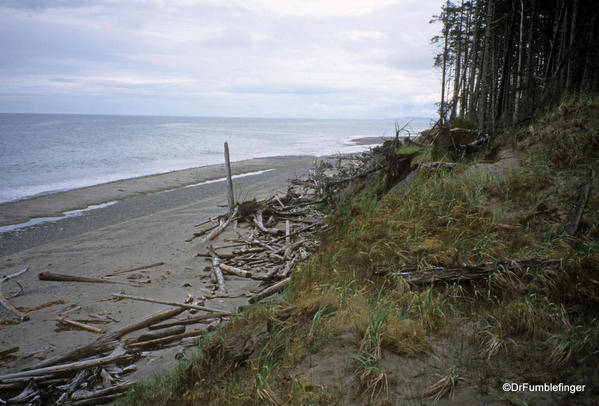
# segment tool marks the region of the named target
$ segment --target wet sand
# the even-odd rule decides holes
[[[24,290],[19,296],[9,299],[16,306],[37,306],[51,301],[62,300],[68,302],[28,312],[30,320],[16,324],[5,323],[14,316],[0,308],[0,351],[18,346],[17,359],[0,364],[0,371],[12,371],[35,365],[39,359],[63,353],[97,339],[99,334],[81,330],[57,331],[57,318],[72,304],[81,308],[68,314],[69,319],[89,319],[91,314],[105,314],[119,321],[97,326],[110,332],[164,309],[164,305],[111,298],[111,293],[115,292],[180,302],[191,296],[200,299],[212,285],[206,267],[210,263],[196,254],[207,251],[201,239],[185,242],[198,229],[195,225],[226,211],[226,190],[224,181],[184,187],[224,177],[224,166],[216,165],[141,178],[121,181],[0,206],[3,224],[27,221],[30,217],[59,215],[65,211],[118,200],[115,204],[56,222],[45,223],[31,228],[4,233],[0,239],[0,274],[12,274],[28,265],[29,271],[17,278]],[[266,198],[278,191],[285,194],[288,179],[301,176],[314,162],[315,157],[276,157],[240,162],[232,164],[234,174],[273,169],[259,174],[237,178],[234,182],[238,201]],[[152,281],[140,287],[107,284],[39,281],[38,274],[43,271],[100,278],[116,271],[129,269],[160,262],[164,265],[109,278],[115,281],[127,283],[145,280]],[[146,378],[163,369],[176,365],[177,347],[156,352],[137,362],[138,371],[128,378]],[[258,282],[235,277],[226,277],[230,294],[243,294],[256,286]],[[232,299],[208,299],[205,305],[230,311],[247,302],[247,297]],[[9,281],[3,288],[7,296],[18,291],[18,285]],[[222,240],[236,236],[232,229],[220,236],[215,245],[222,245]],[[197,329],[200,325],[188,327],[188,331]],[[138,332],[124,338],[138,336]]]

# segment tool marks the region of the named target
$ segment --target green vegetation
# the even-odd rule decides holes
[[[582,96],[570,97],[528,126],[503,133],[476,160],[447,169],[420,170],[416,180],[400,193],[364,193],[338,205],[316,255],[295,267],[291,284],[281,297],[251,306],[231,322],[202,338],[195,358],[150,383],[137,385],[122,402],[126,404],[177,404],[243,405],[428,404],[452,397],[458,405],[500,402],[511,404],[545,404],[548,398],[556,402],[585,403],[599,395],[593,383],[598,382],[599,340],[599,193],[592,191],[578,235],[567,236],[562,226],[578,186],[587,179],[591,169],[599,167],[599,97]],[[447,267],[523,259],[560,260],[554,267],[525,269],[519,274],[500,268],[483,281],[449,284],[409,285],[399,273],[408,268]],[[500,389],[503,382],[587,384],[586,391],[580,394],[527,392],[506,394]],[[419,149],[397,149],[396,154],[428,155],[430,148]]]

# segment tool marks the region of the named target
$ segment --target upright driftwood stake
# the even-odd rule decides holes
[[[229,154],[229,149],[228,144],[226,141],[224,144],[224,149],[225,161],[227,176],[228,196],[228,200],[229,212],[232,213],[234,205],[234,196],[231,169]]]

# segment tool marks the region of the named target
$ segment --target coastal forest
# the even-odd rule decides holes
[[[504,1],[490,0],[462,1],[447,2],[443,5],[441,13],[430,22],[442,24],[441,33],[433,38],[440,50],[435,59],[435,64],[442,72],[441,87],[440,116],[442,122],[459,117],[475,122],[480,130],[493,132],[508,125],[519,124],[528,119],[540,108],[556,100],[566,92],[591,92],[599,90],[599,23],[597,19],[599,3],[592,0],[518,0]]]
[[[464,0],[443,2],[431,22],[441,28],[432,41],[437,51],[433,62],[440,72],[439,117],[428,129],[414,139],[397,123],[394,138],[358,156],[322,159],[299,184],[318,195],[316,208],[325,215],[323,231],[313,234],[316,251],[287,269],[284,287],[241,309],[240,313],[200,338],[196,352],[175,370],[136,386],[121,400],[123,404],[300,405],[427,405],[431,404],[540,405],[594,405],[599,397],[599,201],[595,172],[599,166],[599,2],[592,0]]]

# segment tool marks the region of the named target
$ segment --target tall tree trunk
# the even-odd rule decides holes
[[[576,23],[578,11],[578,6],[579,0],[574,0],[572,7],[569,44],[568,55],[569,56],[568,60],[566,80],[566,88],[569,92],[574,89],[573,83],[574,77],[574,68],[575,40],[577,24]]]
[[[513,28],[515,24],[515,19],[516,13],[512,10],[512,17],[510,21],[505,39],[503,51],[503,61],[502,72],[500,78],[495,116],[496,121],[502,121],[502,117],[505,110],[505,94],[507,91],[507,86],[510,80],[510,69],[512,56],[513,42]]]
[[[490,91],[489,67],[491,64],[490,50],[491,34],[491,28],[493,17],[494,0],[489,0],[487,6],[487,10],[485,24],[485,31],[483,60],[480,90],[478,98],[479,105],[478,106],[478,129],[485,130],[487,126],[486,123],[487,111],[489,110],[490,98]]]
[[[461,72],[462,50],[463,44],[462,46],[463,31],[462,33],[463,21],[463,12],[464,14],[463,0],[462,0],[460,7],[460,15],[459,24],[456,31],[457,35],[456,42],[457,40],[457,45],[455,61],[455,65],[454,84],[452,105],[451,109],[450,118],[456,118],[457,104],[459,99],[460,87]]]
[[[483,62],[483,57],[478,55],[480,54],[479,47],[479,34],[482,22],[481,11],[484,2],[480,1],[475,4],[474,30],[473,35],[470,68],[468,83],[468,103],[467,110],[469,119],[474,121],[476,117],[474,114],[478,110],[477,105],[479,92],[480,74],[481,70],[479,67],[479,61],[481,66]]]
[[[522,78],[523,74],[522,67],[522,63],[524,48],[523,37],[524,15],[524,0],[520,0],[520,21],[518,53],[518,62],[516,75],[516,88],[514,102],[514,108],[513,112],[512,121],[514,124],[518,121],[519,113],[519,103],[521,98],[522,92]]]
[[[440,113],[440,125],[443,126],[445,119],[445,94],[446,76],[448,53],[448,43],[449,25],[448,21],[444,21],[444,49],[442,57],[443,60],[442,65],[442,83],[441,90]],[[449,9],[450,4],[448,0],[446,6]]]

